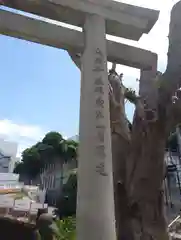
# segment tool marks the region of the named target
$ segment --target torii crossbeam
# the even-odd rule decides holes
[[[56,25],[45,21],[21,15],[0,9],[0,34],[1,34],[41,44],[50,46],[52,47],[64,49],[68,51],[72,51],[76,53],[83,53],[84,49],[84,38],[83,33],[78,31],[61,26]],[[108,61],[140,69],[146,69],[151,70],[153,63],[157,61],[157,54],[147,50],[112,41],[107,40],[107,59]]]
[[[106,33],[112,35],[130,39],[135,40],[139,40],[143,33],[147,33],[150,31],[157,20],[159,15],[158,11],[148,9],[110,0],[46,0],[3,0],[3,5],[13,8],[28,12],[59,21],[82,27],[84,26],[86,15],[88,13],[92,14],[96,14],[103,17],[106,21]]]

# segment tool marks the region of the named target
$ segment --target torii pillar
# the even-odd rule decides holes
[[[78,170],[78,187],[77,210],[77,239],[82,240],[88,239],[93,240],[103,239],[106,240],[116,240],[113,192],[112,160],[110,121],[108,90],[107,57],[105,31],[105,21],[103,17],[96,15],[87,15],[84,28],[85,40],[85,50],[83,54],[82,61],[81,101],[80,108],[80,142]]]

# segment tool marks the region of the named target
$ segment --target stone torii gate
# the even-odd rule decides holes
[[[114,217],[113,183],[112,178],[112,162],[110,124],[109,110],[108,89],[107,60],[141,69],[141,81],[145,80],[141,92],[146,96],[148,87],[151,88],[156,73],[157,63],[157,55],[147,51],[117,43],[106,41],[106,33],[112,35],[134,40],[139,40],[143,33],[148,33],[158,19],[158,12],[156,11],[133,6],[108,0],[18,0],[4,0],[4,5],[41,16],[79,26],[83,27],[83,33],[68,29],[38,20],[0,10],[0,32],[3,34],[40,43],[73,51],[83,53],[81,70],[82,74],[81,87],[80,116],[80,141],[78,175],[77,235],[78,240],[92,239],[97,240],[103,239],[105,240],[116,239]],[[151,108],[153,108],[151,99],[148,95],[148,102]]]

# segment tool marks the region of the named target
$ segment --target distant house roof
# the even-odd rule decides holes
[[[76,136],[73,136],[67,139],[70,140],[79,141],[79,135],[74,135]]]

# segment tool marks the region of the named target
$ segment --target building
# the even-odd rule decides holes
[[[14,169],[15,162],[17,161],[16,154],[17,154],[18,144],[14,142],[7,141],[3,139],[0,139],[0,173],[8,173],[8,172],[12,173]]]
[[[173,220],[179,214],[181,207],[181,160],[178,152],[167,152],[165,153],[166,171],[166,177],[164,181],[165,202],[167,216],[169,221]]]
[[[78,142],[79,140],[79,135],[74,135],[76,136],[71,136],[73,137],[68,138],[68,140],[72,140]]]
[[[10,173],[0,173],[0,185],[3,185],[4,183],[8,184],[12,184],[10,183],[14,184],[19,183],[19,176],[18,174]]]
[[[9,171],[9,167],[11,163],[11,157],[9,156],[4,155],[1,151],[0,153],[0,173],[8,173]]]
[[[0,194],[2,194],[12,192],[16,192],[21,191],[21,189],[23,185],[23,184],[19,182],[19,176],[18,174],[8,173],[0,173]]]

